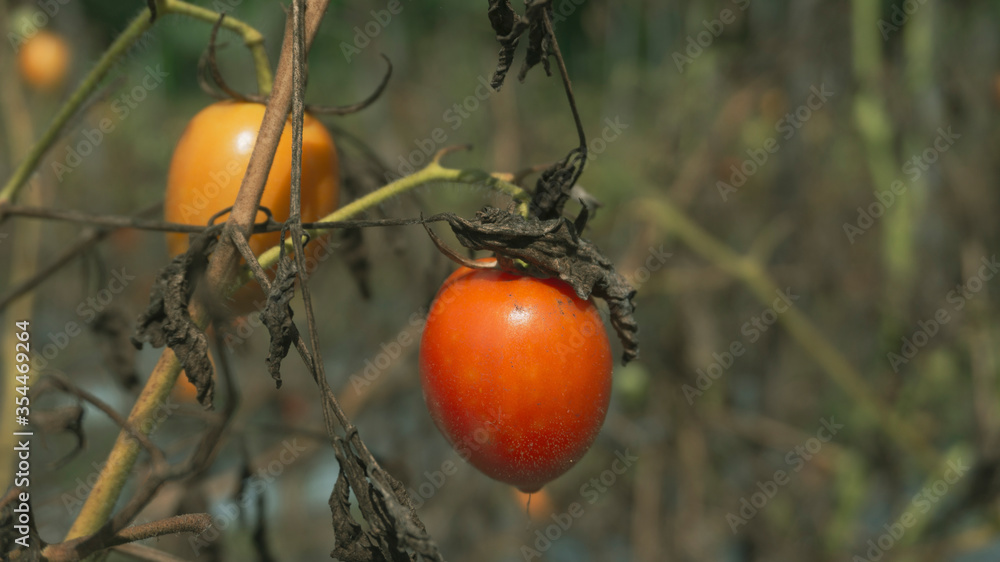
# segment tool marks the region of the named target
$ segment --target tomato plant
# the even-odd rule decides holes
[[[23,80],[31,87],[41,91],[53,91],[64,83],[69,66],[71,56],[69,47],[64,39],[59,35],[53,32],[42,30],[25,41],[18,52],[18,68]]]
[[[610,398],[612,365],[610,345],[594,303],[580,299],[566,283],[555,278],[543,279],[494,270],[475,270],[463,267],[446,279],[431,308],[421,342],[420,367],[424,396],[435,424],[462,456],[489,477],[513,485],[526,492],[534,492],[572,467],[591,446],[603,422]]]
[[[224,101],[210,105],[193,117],[177,144],[169,166],[164,216],[166,221],[204,226],[214,214],[233,205],[249,162],[265,110],[262,104],[246,102]],[[303,122],[301,202],[303,222],[316,221],[336,209],[339,198],[339,162],[333,138],[321,122],[307,114]],[[291,183],[291,123],[289,119],[285,125],[267,180],[260,204],[269,209],[276,221],[285,221],[289,218]],[[237,312],[253,311],[253,301],[261,299],[259,288],[253,289],[244,288],[233,297],[232,308]],[[280,232],[253,234],[248,243],[256,256],[280,242]],[[182,233],[167,233],[168,252],[173,256],[187,250],[189,237]],[[264,221],[267,215],[258,210],[256,221]],[[225,214],[216,220],[225,220]]]

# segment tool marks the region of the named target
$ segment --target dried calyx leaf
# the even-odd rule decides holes
[[[428,222],[439,220],[447,221],[461,244],[467,248],[494,252],[502,268],[541,277],[556,277],[568,283],[580,298],[587,299],[593,296],[603,299],[608,303],[612,324],[624,346],[623,363],[627,363],[638,356],[638,327],[633,315],[634,309],[632,299],[636,292],[594,244],[579,236],[577,225],[563,217],[546,220],[524,218],[517,214],[490,207],[477,213],[477,220],[469,221],[451,213],[442,213],[430,218]],[[516,265],[513,260],[520,260],[530,265],[526,271]],[[581,227],[586,219],[586,206],[579,222]]]
[[[123,310],[117,307],[111,306],[100,312],[93,321],[90,326],[91,331],[97,336],[104,358],[104,362],[115,377],[126,389],[133,390],[139,383],[139,378],[135,366],[136,349],[129,345],[124,345],[128,341],[131,325],[128,318]]]
[[[139,350],[145,342],[157,347],[168,346],[173,350],[184,369],[189,380],[197,389],[198,400],[203,406],[211,407],[214,394],[213,369],[209,356],[207,337],[190,316],[188,305],[198,283],[203,276],[208,264],[208,257],[215,245],[217,229],[210,229],[196,236],[192,236],[188,251],[176,257],[159,274],[152,287],[149,307],[138,317],[136,332],[131,339],[134,346]]]
[[[276,388],[280,388],[282,382],[280,370],[281,362],[287,355],[290,348],[298,338],[298,332],[292,320],[293,313],[289,304],[294,295],[294,287],[297,274],[297,269],[294,261],[289,255],[283,255],[278,264],[274,280],[271,284],[265,308],[261,315],[261,319],[267,328],[270,336],[269,352],[266,361],[269,373],[275,381]]]
[[[551,53],[552,39],[543,17],[547,14],[551,20],[552,12],[551,0],[526,0],[525,16],[518,15],[512,8],[509,0],[490,0],[488,14],[492,27],[501,46],[499,53],[497,66],[490,84],[496,90],[500,90],[512,64],[519,39],[524,32],[528,31],[529,40],[526,57],[518,76],[519,81],[523,81],[530,69],[541,62],[547,75],[551,75],[548,58]]]

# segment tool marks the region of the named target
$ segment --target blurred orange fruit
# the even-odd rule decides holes
[[[26,40],[18,52],[18,68],[23,79],[28,85],[37,90],[49,92],[58,89],[65,80],[69,66],[71,56],[69,47],[61,36],[53,32],[42,30]]]

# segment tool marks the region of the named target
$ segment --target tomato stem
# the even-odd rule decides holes
[[[391,198],[426,184],[435,183],[459,183],[471,185],[482,185],[510,195],[518,202],[518,211],[526,217],[530,196],[524,189],[503,179],[503,174],[492,174],[479,170],[445,168],[439,164],[439,157],[455,148],[445,148],[424,168],[414,173],[396,180],[360,198],[322,218],[319,222],[333,222],[347,220]],[[277,263],[281,249],[281,245],[273,247],[259,256],[258,260],[263,268],[267,269]],[[227,291],[230,295],[254,277],[246,266]],[[312,229],[309,234],[314,237],[329,233],[331,229]],[[293,243],[290,237],[284,241],[285,252],[293,251]]]
[[[266,97],[270,95],[273,84],[273,76],[264,44],[264,37],[257,29],[227,14],[220,25],[239,34],[253,57],[259,94]],[[213,24],[217,22],[220,14],[211,10],[179,0],[161,0],[163,13],[171,13],[191,17]]]

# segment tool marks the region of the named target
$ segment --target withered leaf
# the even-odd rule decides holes
[[[523,82],[528,72],[541,62],[547,75],[551,76],[549,57],[552,53],[552,43],[554,39],[548,31],[545,21],[546,14],[551,21],[553,10],[550,0],[526,0],[525,16],[518,15],[512,8],[509,0],[489,0],[488,16],[500,47],[497,66],[490,84],[496,90],[500,90],[512,64],[519,39],[524,32],[528,30],[528,45],[525,60],[519,72],[518,79]]]
[[[358,456],[349,443],[337,436],[333,445],[341,469],[329,501],[337,543],[331,557],[341,560],[409,562],[415,560],[443,561],[437,547],[428,535],[409,501],[405,487],[377,465],[366,450],[367,462]],[[350,489],[355,491],[358,507],[370,528],[366,530],[356,522],[351,514]],[[407,550],[414,552],[413,556],[407,554]]]
[[[490,84],[494,90],[499,90],[502,86],[506,76],[512,64],[519,38],[525,27],[524,23],[521,18],[512,8],[509,0],[489,0],[488,16],[497,39],[501,46],[498,57],[498,63]]]
[[[622,362],[627,363],[638,356],[638,327],[633,315],[634,309],[632,300],[636,292],[593,243],[579,236],[574,223],[563,217],[546,220],[531,218],[526,219],[517,214],[490,207],[477,212],[477,220],[470,221],[451,213],[443,213],[431,217],[428,221],[443,220],[447,221],[461,244],[467,248],[494,252],[505,269],[517,269],[513,260],[525,261],[530,267],[527,273],[542,277],[556,277],[568,283],[581,299],[589,299],[592,295],[608,302],[612,325],[624,347]]]
[[[183,367],[188,379],[196,387],[198,402],[206,407],[211,407],[214,394],[213,367],[209,358],[207,337],[190,316],[188,305],[198,283],[203,276],[208,264],[208,257],[215,245],[217,239],[215,228],[192,237],[188,251],[176,257],[158,274],[151,291],[150,304],[138,318],[136,330],[130,341],[140,350],[144,342],[157,347],[168,346],[173,350]]]
[[[265,308],[261,315],[261,319],[267,328],[270,336],[269,352],[266,361],[269,373],[275,381],[276,387],[280,388],[282,382],[280,370],[281,362],[287,355],[290,348],[298,338],[298,332],[292,320],[293,313],[289,304],[294,295],[294,288],[297,272],[294,260],[289,255],[283,255],[278,264],[274,280],[271,284]]]
[[[518,74],[519,81],[523,82],[528,72],[541,61],[547,77],[552,75],[548,57],[551,53],[551,44],[552,38],[548,31],[544,19],[546,11],[551,21],[552,11],[551,2],[536,2],[528,5],[526,14],[529,19],[529,41],[524,63]]]

